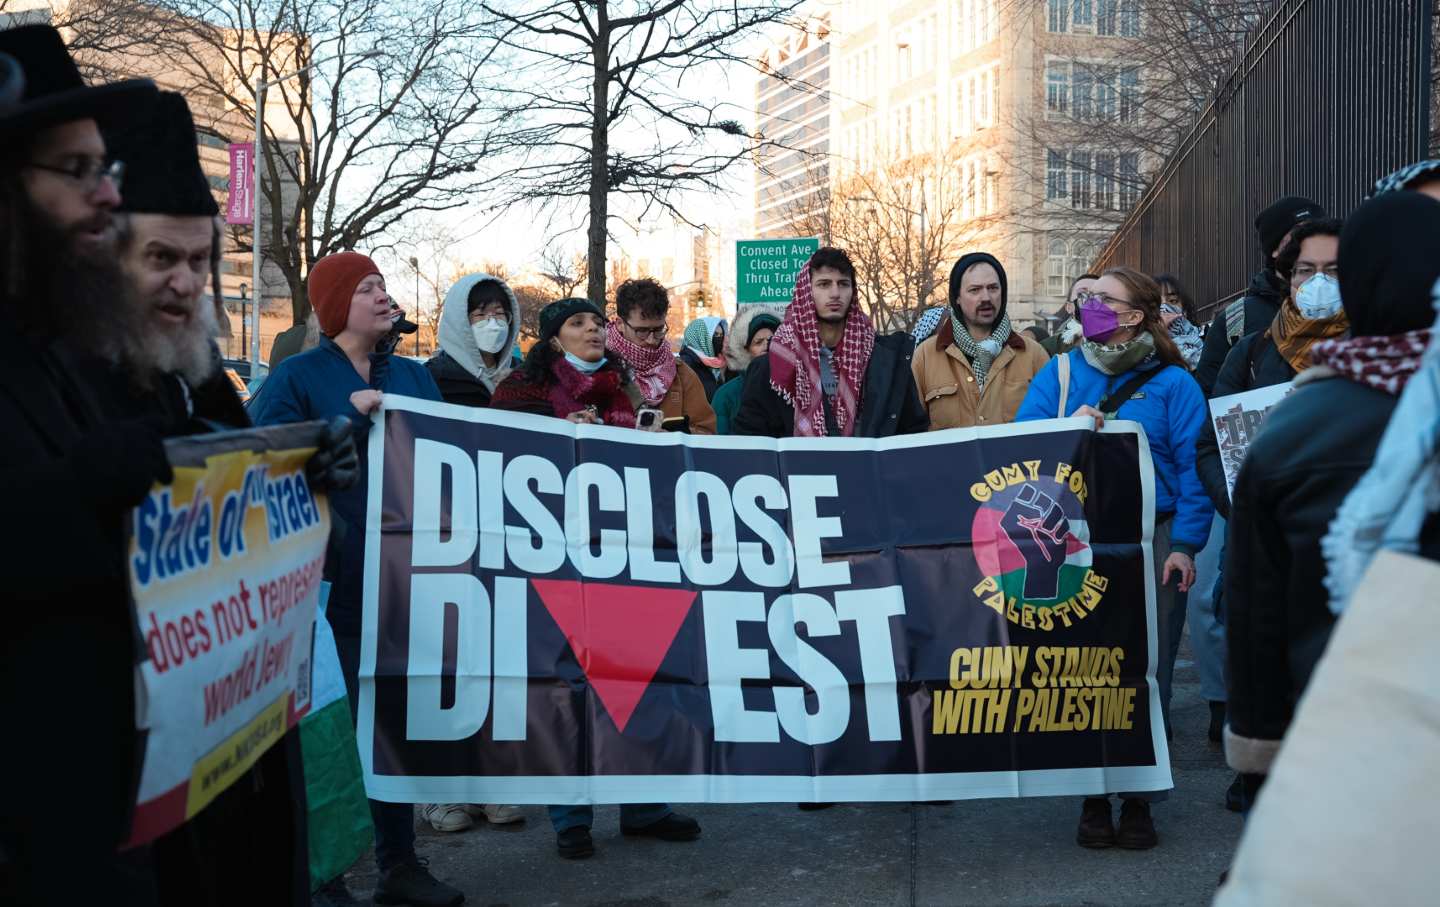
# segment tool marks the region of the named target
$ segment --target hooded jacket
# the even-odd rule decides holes
[[[1335,618],[1329,604],[1321,542],[1346,496],[1370,467],[1399,398],[1316,367],[1300,374],[1294,392],[1267,415],[1264,427],[1250,447],[1234,488],[1224,574],[1229,662],[1226,751],[1231,766],[1241,772],[1266,773],[1317,661],[1323,655]],[[1354,337],[1387,336],[1429,327],[1434,319],[1430,293],[1440,274],[1440,202],[1415,193],[1393,193],[1365,203],[1348,221],[1340,242],[1341,299]]]
[[[730,434],[731,423],[739,409],[747,370],[753,359],[748,349],[747,340],[753,320],[762,315],[768,315],[778,320],[784,320],[785,306],[764,304],[743,304],[732,322],[726,336],[724,351],[728,369],[736,376],[717,389],[710,403],[717,417],[717,434]]]
[[[488,406],[496,386],[508,376],[514,367],[513,348],[520,330],[520,315],[518,303],[513,291],[504,280],[482,273],[476,273],[461,278],[446,294],[438,330],[439,351],[424,364],[434,379],[445,402],[480,407]],[[509,333],[505,344],[497,354],[497,364],[493,368],[486,365],[472,331],[469,319],[468,298],[474,286],[487,281],[497,284],[504,292],[509,324]]]
[[[1263,330],[1271,324],[1289,292],[1289,284],[1268,266],[1255,273],[1245,296],[1238,304],[1243,305],[1243,317],[1240,333],[1241,337]],[[1232,346],[1226,316],[1231,306],[1221,306],[1205,334],[1204,346],[1194,375],[1208,399],[1211,395],[1219,373]]]
[[[917,390],[929,416],[931,430],[1001,424],[1013,421],[1033,378],[1050,359],[1039,343],[1013,330],[989,368],[982,391],[973,365],[956,341],[954,323],[947,310],[934,334],[917,345],[912,368]],[[1001,288],[1001,299],[996,318],[997,326],[1006,315],[1008,304],[1008,279],[1003,267],[994,257],[984,253],[972,253],[961,258],[952,269],[949,288],[951,312],[956,303],[965,271],[978,264],[989,264],[997,271]]]

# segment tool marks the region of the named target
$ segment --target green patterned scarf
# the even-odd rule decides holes
[[[1108,375],[1114,376],[1126,373],[1155,355],[1155,342],[1149,330],[1141,333],[1131,340],[1114,346],[1107,346],[1091,340],[1085,341],[1081,346],[1082,354],[1091,365]]]

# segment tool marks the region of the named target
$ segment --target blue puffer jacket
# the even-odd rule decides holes
[[[345,415],[354,420],[361,468],[359,481],[349,489],[330,493],[332,517],[345,525],[339,547],[331,551],[325,566],[325,578],[333,583],[326,613],[336,636],[355,637],[360,634],[362,599],[367,484],[368,431],[372,423],[352,406],[349,397],[356,391],[370,389],[440,402],[442,398],[433,378],[423,365],[393,354],[371,354],[370,382],[364,382],[341,348],[324,336],[316,348],[284,359],[263,385],[248,411],[257,425],[282,424]]]
[[[1192,556],[1205,547],[1213,516],[1213,507],[1204,491],[1195,468],[1197,439],[1208,420],[1208,406],[1197,382],[1186,370],[1169,364],[1117,410],[1115,418],[1138,422],[1146,432],[1154,465],[1157,514],[1174,513],[1171,535],[1172,549]],[[1079,348],[1065,354],[1071,363],[1066,416],[1073,415],[1082,405],[1097,406],[1103,397],[1129,380],[1138,369],[1111,377],[1088,363]],[[1016,422],[1056,418],[1059,402],[1058,357],[1052,360],[1036,375],[1016,416]]]

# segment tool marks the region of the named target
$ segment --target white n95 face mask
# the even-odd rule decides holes
[[[1326,319],[1338,314],[1343,308],[1337,279],[1327,274],[1318,273],[1306,281],[1295,293],[1295,303],[1302,316],[1311,320]]]
[[[471,325],[473,336],[478,346],[483,352],[493,354],[500,352],[504,347],[509,335],[509,325],[504,319],[496,318],[486,318]]]

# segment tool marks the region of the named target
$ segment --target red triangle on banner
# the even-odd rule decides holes
[[[588,680],[622,734],[630,718],[672,644],[698,593],[693,590],[659,588],[535,579],[531,581],[546,608],[564,634]]]

